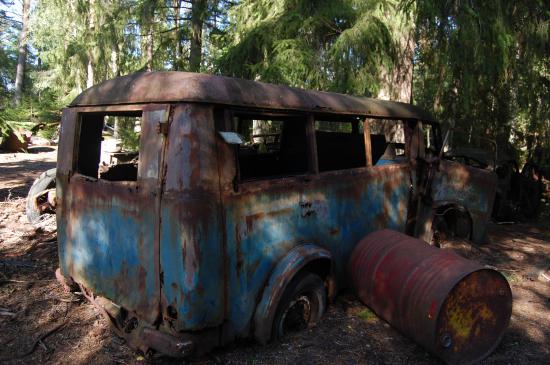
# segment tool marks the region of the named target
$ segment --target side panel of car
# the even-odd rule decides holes
[[[340,287],[345,287],[345,264],[354,244],[367,233],[387,226],[403,232],[405,227],[410,185],[409,167],[405,164],[361,168],[243,183],[237,185],[237,192],[233,183],[235,176],[235,157],[232,146],[218,142],[221,171],[222,199],[224,208],[228,277],[228,319],[235,331],[236,335],[245,336],[249,334],[252,315],[260,297],[274,267],[292,248],[305,243],[317,245],[330,251],[335,263],[335,272]]]
[[[177,331],[192,331],[219,326],[227,319],[229,331],[228,337],[249,335],[254,311],[275,266],[292,248],[306,243],[327,249],[334,260],[334,273],[339,287],[345,287],[345,266],[355,243],[369,232],[383,228],[405,231],[411,183],[411,170],[407,163],[322,172],[310,167],[311,173],[239,183],[235,147],[227,144],[218,135],[215,127],[217,111],[212,105],[176,104],[171,106],[151,106],[144,108],[138,183],[96,180],[76,174],[67,182],[72,170],[60,163],[61,190],[60,229],[60,256],[64,274],[71,276],[99,295],[105,296],[151,323],[158,321],[158,308],[168,328]],[[313,144],[306,153],[314,154],[316,150]],[[78,135],[76,118],[72,127]],[[309,164],[317,159],[308,156]],[[71,119],[77,115],[69,111]]]
[[[107,297],[128,310],[136,312],[138,316],[153,323],[158,314],[159,287],[158,254],[158,219],[159,167],[162,163],[150,148],[149,158],[143,159],[136,182],[120,182],[108,181],[78,174],[74,164],[68,165],[64,162],[60,162],[58,196],[60,208],[57,213],[60,230],[59,239],[59,253],[62,272],[76,281],[93,290],[95,294]],[[142,142],[156,145],[160,151],[163,142],[162,137],[157,136],[155,126],[167,110],[167,106],[157,106],[143,112],[142,135]],[[85,121],[71,110],[72,121],[64,125],[62,144],[78,136],[85,123],[96,124],[99,132],[92,136],[86,135],[85,138],[101,139],[102,116],[93,116]],[[75,147],[75,151],[70,151],[70,155],[78,158],[79,147]],[[99,146],[97,151],[89,151],[99,156]],[[67,157],[60,155],[61,160]]]
[[[491,215],[494,200],[496,192],[497,177],[494,172],[472,167],[452,161],[441,160],[432,184],[432,192],[433,200],[436,205],[439,202],[452,203],[465,208],[471,219],[471,237],[472,241],[480,243],[485,241],[487,232],[486,225]]]
[[[165,189],[162,197],[160,253],[160,268],[163,285],[161,298],[164,318],[170,323],[170,327],[176,330],[195,330],[220,325],[224,319],[225,299],[225,263],[227,259],[224,250],[223,228],[221,220],[218,167],[215,132],[212,108],[195,104],[178,104],[174,109],[166,155],[167,167]]]

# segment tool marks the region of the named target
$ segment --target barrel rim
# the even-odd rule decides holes
[[[446,299],[442,301],[437,311],[436,329],[439,324],[441,315],[441,310],[446,303],[450,295],[462,281],[472,274],[484,271],[488,272],[495,273],[502,278],[507,285],[505,286],[508,288],[511,306],[510,307],[510,313],[506,318],[506,322],[503,327],[503,329],[495,340],[493,344],[483,354],[468,362],[460,363],[462,365],[471,365],[476,364],[488,357],[498,346],[501,342],[508,327],[510,322],[513,309],[513,300],[511,287],[507,279],[500,271],[493,269],[485,267],[480,268],[466,273],[459,278],[453,286],[448,295]],[[439,357],[441,358],[448,362],[444,357]]]

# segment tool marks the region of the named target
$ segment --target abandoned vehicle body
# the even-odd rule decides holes
[[[62,276],[79,284],[84,292],[111,320],[118,332],[134,347],[179,356],[202,353],[239,337],[255,337],[261,344],[320,318],[328,301],[347,283],[346,267],[352,250],[366,234],[385,227],[427,238],[434,215],[458,209],[467,217],[472,239],[481,239],[491,210],[496,180],[493,173],[438,158],[443,145],[439,126],[431,115],[411,105],[329,93],[304,90],[230,78],[178,72],[154,72],[116,78],[84,91],[63,113],[56,182],[60,269]],[[114,123],[131,125],[130,131],[139,133],[134,145],[106,157],[102,144],[109,142],[104,128]]]

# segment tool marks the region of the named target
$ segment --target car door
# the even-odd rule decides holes
[[[163,151],[165,144],[165,135],[157,133],[159,124],[168,122],[169,105],[156,105],[142,109],[140,125],[139,161],[136,176],[126,181],[105,179],[98,171],[101,151],[102,131],[106,114],[94,113],[66,113],[73,116],[63,128],[74,122],[77,128],[66,128],[76,132],[76,163],[66,166],[62,161],[60,171],[60,207],[58,211],[59,233],[59,251],[61,267],[64,274],[73,278],[97,295],[104,296],[117,304],[147,320],[153,322],[158,314],[160,285],[159,280],[159,220],[160,196],[162,191]],[[62,136],[61,144],[69,143],[72,136]],[[79,159],[89,158],[84,162],[79,163]],[[89,146],[90,139],[95,142]],[[88,153],[83,152],[85,146]],[[66,173],[69,178],[62,177]]]

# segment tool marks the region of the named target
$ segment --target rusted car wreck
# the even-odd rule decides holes
[[[431,241],[433,216],[458,211],[468,219],[470,239],[482,241],[494,199],[495,173],[441,159],[442,141],[439,125],[431,115],[411,105],[287,87],[223,77],[179,72],[155,72],[121,77],[85,90],[63,113],[57,172],[57,210],[60,271],[65,280],[78,283],[84,293],[100,308],[132,346],[176,356],[199,354],[238,338],[252,336],[262,344],[320,319],[328,303],[338,291],[349,286],[348,263],[352,250],[365,235],[385,227]],[[133,119],[140,133],[138,152],[115,161],[104,161],[101,151],[102,133],[109,117]],[[493,326],[484,322],[484,330],[493,331],[502,332],[502,323]]]

